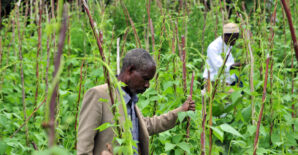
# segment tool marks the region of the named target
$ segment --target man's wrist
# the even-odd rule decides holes
[[[179,107],[173,110],[174,113],[184,112],[185,111],[182,106]]]

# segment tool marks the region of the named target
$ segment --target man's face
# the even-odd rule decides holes
[[[156,71],[156,67],[155,65],[151,65],[146,71],[140,71],[133,69],[127,74],[129,74],[127,83],[126,83],[131,92],[131,93],[136,94],[142,93],[146,91],[147,87],[148,89],[150,85],[149,81],[154,77]]]
[[[239,33],[235,33],[231,34],[224,34],[224,40],[227,45],[229,45],[234,46],[236,42],[236,41],[239,37]]]

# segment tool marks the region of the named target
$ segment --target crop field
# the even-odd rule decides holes
[[[228,155],[249,154],[276,154],[281,155],[298,154],[298,121],[297,117],[298,97],[298,45],[296,37],[298,25],[298,0],[149,0],[0,0],[0,131],[0,155],[17,155],[22,154],[51,155],[77,154],[76,147],[80,112],[84,95],[92,87],[108,82],[113,89],[119,89],[121,84],[116,79],[122,59],[129,50],[136,48],[142,48],[149,52],[156,62],[156,74],[150,82],[150,86],[143,94],[139,94],[138,106],[144,116],[149,117],[163,114],[182,105],[192,91],[192,98],[195,102],[196,110],[179,113],[176,127],[150,137],[149,154],[176,154]],[[202,77],[206,65],[208,45],[218,37],[223,35],[223,25],[230,22],[237,23],[240,29],[239,38],[231,51],[235,60],[244,64],[232,71],[240,80],[235,86],[227,86],[219,73],[214,84]],[[131,121],[127,119],[123,128],[115,139],[120,145],[114,148],[114,154],[129,154],[133,143],[130,131]],[[117,120],[115,125],[107,124],[99,126],[96,130],[103,130],[110,126],[120,127]],[[118,116],[117,107],[113,113]],[[118,101],[116,105],[123,106]],[[232,88],[233,92],[227,93]]]

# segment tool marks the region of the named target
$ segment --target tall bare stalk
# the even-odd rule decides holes
[[[46,71],[45,80],[46,84],[45,89],[45,94],[47,97],[48,91],[48,73],[50,62],[50,42],[51,38],[49,34],[47,37],[47,46],[46,44],[47,48],[47,58]],[[48,23],[47,21],[48,25],[50,23],[50,19],[51,17],[49,15],[47,5],[45,5],[47,19]]]
[[[286,0],[281,0],[281,1],[283,5],[283,7],[287,17],[289,26],[290,28],[292,38],[294,49],[296,54],[296,58],[298,62],[298,45],[296,37],[295,31],[292,20],[290,9],[288,7],[286,2],[284,1]]]
[[[75,123],[75,132],[77,128],[77,122],[78,118],[77,120],[78,115],[79,107],[81,92],[82,82],[82,72],[84,65],[84,61],[83,59],[80,69],[80,78],[79,87],[78,98],[76,108]]]
[[[55,78],[56,77],[60,67],[63,50],[64,45],[65,41],[66,34],[68,22],[68,8],[66,4],[65,4],[63,8],[63,17],[62,21],[61,26],[59,37],[58,48],[57,53],[55,57],[55,61],[54,66],[55,64],[55,69],[53,74],[53,78]],[[58,94],[57,95],[58,89],[58,81],[55,86],[54,90],[51,96],[50,103],[50,117],[49,128],[50,126],[49,135],[49,147],[53,147],[51,146],[55,145],[55,117],[56,109]]]
[[[193,86],[195,73],[193,70],[192,76],[190,88],[190,96],[192,99],[193,93]],[[190,126],[190,117],[188,117],[187,120],[187,126],[186,130],[187,128],[186,135],[187,140],[189,137],[190,130],[189,132]]]
[[[51,19],[55,21],[56,21],[55,12],[55,4],[54,0],[51,0],[51,17],[52,15]],[[52,36],[53,48],[56,49],[56,33],[53,33]],[[55,32],[55,28],[54,27],[53,32]],[[55,53],[54,52],[53,57],[55,57]]]
[[[19,9],[21,2],[21,0],[19,0],[16,4],[16,18],[18,33],[18,38],[19,42],[18,43],[19,51],[20,67],[21,84],[22,86],[22,100],[23,106],[24,120],[26,121],[27,117],[26,111],[25,94],[24,81],[23,64],[22,47],[22,39],[20,31],[21,29],[19,21]],[[28,146],[29,142],[29,134],[28,127],[27,123],[25,121],[26,138],[26,143]]]
[[[206,106],[204,96],[206,93],[206,92],[202,92],[202,125],[201,142],[201,155],[205,155],[206,153],[205,142],[206,144],[206,135],[205,131],[206,127],[205,128],[206,124],[206,116],[207,118],[206,110]],[[211,89],[210,72],[208,69],[207,89],[207,92],[209,96],[210,96]],[[210,132],[212,132],[211,129]]]
[[[250,72],[249,77],[250,91],[253,92],[254,92],[254,78],[253,80],[254,74],[254,58],[253,53],[250,42],[251,42],[250,33],[249,29],[248,28],[244,29],[243,28],[244,37],[244,41],[247,46],[249,52],[250,58]],[[254,117],[255,119],[255,110],[254,95],[251,95],[251,114],[252,124],[255,125],[255,122],[256,124]],[[243,25],[246,25],[246,27],[248,27],[248,17],[246,13],[244,13],[246,19],[246,23],[243,19],[240,13],[238,16],[238,18],[239,16]],[[242,29],[242,26],[241,27]]]
[[[36,85],[35,96],[34,105],[36,108],[38,95],[39,83],[39,55],[42,49],[42,26],[41,28],[42,16],[43,4],[42,0],[40,0],[38,4],[39,6],[39,13],[38,18],[39,16],[38,23],[38,42],[36,58]]]
[[[117,75],[121,74],[120,73],[120,38],[117,38],[117,61],[116,59],[117,63]]]
[[[173,61],[172,59],[173,63],[173,81],[176,81],[176,55],[175,57],[176,50],[176,46],[175,41],[176,43],[175,38],[175,34],[173,31],[172,46],[172,53],[174,56],[173,57]],[[176,93],[176,84],[174,84],[173,88],[174,86],[174,90],[176,96],[177,91]]]
[[[266,63],[266,69],[265,74],[264,85],[262,99],[262,104],[261,109],[260,111],[258,120],[257,125],[256,133],[254,141],[254,150],[253,155],[256,155],[257,148],[258,144],[259,136],[259,131],[262,118],[265,102],[267,90],[267,86],[268,74],[268,69],[270,58],[271,57],[267,56]]]
[[[273,27],[275,26],[276,20],[276,10],[278,2],[277,0],[276,1],[273,13],[271,18],[271,22],[270,31],[271,35],[269,39],[270,51],[270,57],[274,58],[273,57],[274,36],[275,35]],[[273,102],[272,96],[273,90],[273,67],[274,59],[271,59],[270,76],[270,90],[271,88],[270,93],[270,109],[271,113],[270,115],[271,117],[269,118],[273,118],[273,104],[272,106]],[[275,121],[271,120],[270,127],[270,131],[269,136],[271,140],[271,137],[273,129],[274,122]],[[271,141],[270,139],[270,143],[271,145]]]
[[[183,86],[184,94],[185,96],[187,91],[186,80],[186,71],[187,73],[186,68],[186,58],[185,43],[185,37],[183,36],[181,36],[181,40],[182,52],[182,61],[183,65],[182,72],[182,80]]]
[[[293,96],[292,99],[293,100],[292,103],[292,117],[293,119],[296,118],[295,104],[294,91],[294,81],[296,80],[294,80],[296,73],[294,71],[294,64],[293,66],[294,62],[293,64],[294,56],[293,56],[294,54],[292,53],[291,67],[292,73],[292,87],[291,92]],[[294,132],[295,130],[294,126],[296,125],[292,124],[292,128]]]
[[[202,44],[202,51],[201,52],[203,55],[204,51],[204,42],[205,34],[204,36],[206,26],[206,22],[207,12],[207,6],[208,8],[207,4],[207,0],[204,0],[204,20],[202,34],[202,40],[201,38]]]

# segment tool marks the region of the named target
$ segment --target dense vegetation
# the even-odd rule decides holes
[[[106,76],[103,71],[103,64],[107,64],[112,73],[116,74],[117,63],[117,45],[120,49],[120,57],[124,56],[127,51],[134,48],[144,48],[153,55],[157,63],[157,73],[148,90],[139,97],[138,105],[145,116],[159,115],[180,106],[189,94],[192,72],[195,73],[193,98],[196,102],[196,111],[179,114],[178,125],[170,130],[151,137],[150,150],[153,154],[199,154],[203,152],[215,154],[253,154],[256,133],[259,133],[257,154],[297,154],[298,121],[296,117],[298,102],[297,89],[298,85],[297,70],[298,65],[295,55],[287,18],[281,2],[277,0],[247,0],[227,1],[215,0],[211,1],[185,0],[176,1],[166,0],[112,0],[104,1],[88,0],[89,9],[95,24],[95,31],[101,39],[97,41],[89,22],[89,18],[81,0],[65,2],[61,0],[47,2],[26,0],[17,2],[12,1],[11,11],[2,16],[0,36],[0,154],[37,154],[53,152],[57,154],[74,154],[77,134],[77,121],[83,94],[91,87],[105,83]],[[243,81],[244,88],[234,86],[232,95],[225,92],[229,89],[220,82],[202,97],[201,90],[205,84],[202,76],[206,57],[206,49],[213,40],[222,34],[222,24],[229,22],[237,22],[241,29],[240,38],[231,51],[236,60],[246,64],[233,72]],[[297,30],[298,20],[297,1],[286,1],[291,11],[294,28]],[[98,48],[99,41],[106,59],[103,63],[102,58]],[[187,138],[187,116],[190,116],[189,138]],[[58,70],[59,52],[62,52],[60,70]],[[186,77],[183,76],[183,62],[186,66]],[[51,135],[51,129],[55,129],[56,136]],[[264,108],[261,119],[259,117],[263,104]],[[260,119],[260,129],[256,126]],[[53,118],[56,126],[50,123]],[[186,55],[185,62],[183,57],[184,51]],[[117,38],[121,39],[118,46]],[[57,83],[57,93],[54,88]],[[50,115],[55,111],[57,115]],[[57,75],[55,81],[53,74]],[[49,148],[54,143],[55,147]],[[65,39],[59,39],[64,35]],[[57,98],[51,101],[57,94]]]

